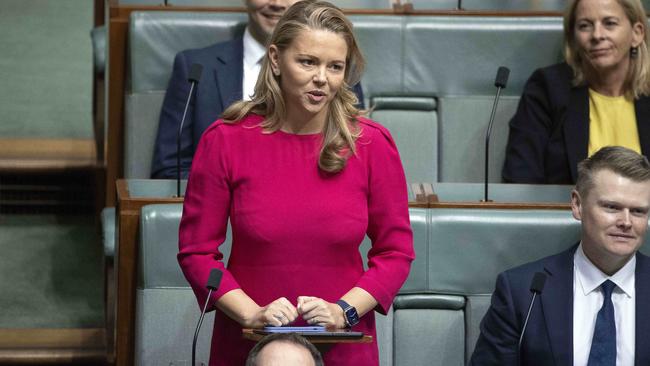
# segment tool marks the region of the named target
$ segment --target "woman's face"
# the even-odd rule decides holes
[[[640,23],[631,24],[622,7],[616,0],[581,0],[576,7],[574,36],[576,45],[585,65],[590,67],[599,74],[615,71],[626,70],[629,64],[629,53],[631,48],[637,46],[642,42],[644,34],[644,25]]]
[[[279,51],[275,45],[271,45],[269,51],[272,69],[275,73],[280,75],[280,85],[287,109],[288,117],[295,116],[311,118],[317,115],[324,121],[330,104],[343,84],[344,80],[348,50],[347,44],[342,36],[325,30],[308,30],[302,30],[285,51]]]

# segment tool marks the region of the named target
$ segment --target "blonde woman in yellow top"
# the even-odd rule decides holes
[[[639,0],[576,0],[570,2],[564,15],[564,51],[566,62],[537,70],[527,82],[516,113],[511,121],[506,157],[502,175],[505,182],[528,183],[573,184],[577,176],[577,163],[594,153],[603,146],[615,145],[624,146],[646,155],[650,153],[650,58],[647,45],[648,39],[645,10]]]

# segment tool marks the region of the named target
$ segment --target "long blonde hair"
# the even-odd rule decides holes
[[[348,46],[344,83],[329,104],[323,135],[323,139],[318,164],[323,171],[335,173],[343,169],[349,156],[356,152],[355,142],[360,133],[356,118],[360,112],[355,106],[358,102],[357,97],[349,87],[358,83],[364,68],[365,62],[354,36],[352,25],[340,9],[328,2],[323,1],[305,0],[292,5],[279,21],[269,41],[269,45],[275,45],[280,52],[285,51],[303,30],[326,30],[342,36]],[[279,82],[280,77],[273,74],[268,51],[262,62],[260,74],[256,83],[252,100],[248,101],[240,101],[230,106],[223,114],[224,121],[234,123],[241,120],[250,113],[266,116],[261,125],[267,133],[277,131],[286,117],[286,108]]]
[[[642,24],[644,28],[644,36],[642,41],[638,48],[638,54],[634,57],[630,57],[630,65],[624,85],[625,93],[627,97],[636,99],[643,95],[650,95],[650,54],[648,50],[647,42],[649,38],[649,32],[646,17],[646,13],[640,0],[616,0],[623,9],[632,26],[638,22]],[[582,85],[586,83],[585,73],[583,69],[583,60],[577,47],[574,32],[576,20],[576,9],[580,0],[573,0],[568,6],[564,14],[564,54],[566,62],[570,65],[574,73],[573,85]]]

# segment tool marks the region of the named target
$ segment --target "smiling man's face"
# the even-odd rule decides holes
[[[278,21],[287,9],[299,0],[246,0],[245,3],[249,16],[249,28],[253,37],[260,43],[265,44],[272,33]]]
[[[643,243],[648,226],[648,212],[650,208],[650,181],[634,181],[607,169],[603,169],[594,173],[593,178],[593,187],[586,193],[586,197],[581,197],[577,191],[572,191],[572,211],[575,218],[582,222],[582,245],[585,253],[592,263],[604,272],[611,275],[619,269],[633,256]]]

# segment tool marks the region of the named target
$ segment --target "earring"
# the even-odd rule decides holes
[[[636,58],[638,55],[638,47],[631,47],[630,52],[630,57],[632,58]]]

